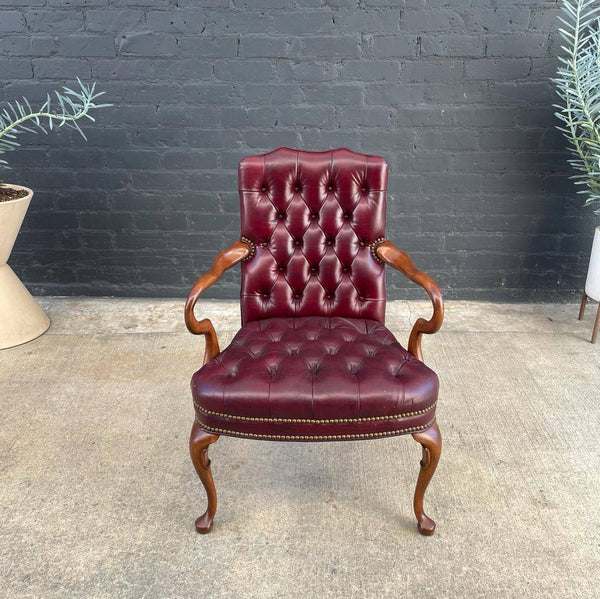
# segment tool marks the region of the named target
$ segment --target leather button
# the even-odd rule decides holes
[[[317,266],[312,266],[311,268],[311,272],[317,272],[318,269]]]
[[[285,269],[286,268],[282,265],[279,266],[279,271],[283,272]]]
[[[328,190],[331,191],[333,190],[333,185],[331,184],[328,185]]]
[[[295,191],[300,191],[301,187],[300,189],[300,185],[295,185]]]
[[[266,292],[262,294],[264,298],[268,298],[269,297],[269,293]]]
[[[332,294],[328,294],[327,297],[327,299],[331,300],[333,297],[333,295]]]
[[[267,192],[267,188],[264,184],[261,188],[261,191],[265,192],[266,190]]]
[[[364,241],[360,241],[360,246],[364,246],[363,247],[366,245]]]
[[[294,295],[295,299],[299,299],[301,296],[301,295],[297,293]]]
[[[263,241],[261,245],[264,247],[267,247],[268,246],[268,242],[267,241]]]
[[[361,189],[362,192],[366,192],[367,190],[367,189],[364,185]]]
[[[313,212],[312,214],[311,212],[311,219],[316,220],[318,218],[318,214]]]
[[[362,296],[360,296],[359,299],[361,301],[365,301],[365,298]]]
[[[343,272],[349,272],[350,270],[351,269],[347,266],[346,266],[344,267],[343,268]]]
[[[352,216],[351,213],[347,212],[345,213],[344,214],[344,219],[346,220],[350,220],[351,216]]]
[[[328,241],[327,239],[327,244],[328,246],[332,246],[334,244],[334,240],[333,239],[329,239]]]
[[[302,244],[302,240],[300,239],[296,239],[295,241],[295,245],[298,246],[300,246]]]
[[[284,212],[280,212],[279,214],[278,212],[278,217],[280,220],[284,219],[286,215],[285,214]]]

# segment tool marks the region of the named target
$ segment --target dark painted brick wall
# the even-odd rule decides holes
[[[34,292],[56,294],[182,296],[217,251],[236,239],[238,230],[236,166],[242,156],[286,145],[318,150],[341,145],[383,155],[390,162],[389,236],[413,255],[416,263],[436,276],[448,298],[567,299],[581,289],[595,217],[582,208],[567,175],[563,140],[554,128],[552,77],[560,43],[556,33],[559,2],[536,0],[0,0],[0,100],[25,95],[34,101],[76,76],[97,81],[115,107],[98,114],[98,123],[87,125],[88,144],[70,132],[22,139],[25,148],[9,156],[15,169],[4,178],[33,187],[37,194],[10,262]],[[421,297],[423,293],[393,274],[388,278],[392,298]],[[212,297],[236,297],[237,273],[230,273]]]

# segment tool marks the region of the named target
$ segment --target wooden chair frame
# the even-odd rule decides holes
[[[433,316],[428,320],[420,317],[415,323],[409,337],[408,352],[423,362],[421,343],[423,334],[432,334],[438,331],[442,325],[444,314],[443,298],[435,281],[425,273],[417,269],[409,255],[385,239],[374,248],[378,259],[399,271],[409,279],[425,289],[433,303]],[[203,364],[211,360],[221,352],[213,323],[208,319],[197,320],[194,314],[194,308],[201,294],[220,279],[224,272],[251,255],[252,247],[243,241],[236,241],[233,245],[219,254],[214,261],[211,269],[197,280],[189,294],[185,306],[185,320],[187,328],[192,334],[205,336],[205,351]],[[418,478],[414,496],[414,509],[419,532],[427,537],[435,532],[435,522],[425,514],[423,505],[425,492],[436,469],[440,458],[442,441],[438,425],[434,423],[429,429],[411,435],[422,447],[422,456]],[[208,458],[208,447],[219,439],[219,435],[205,431],[194,422],[191,433],[189,447],[192,461],[207,494],[208,504],[207,511],[195,521],[196,530],[201,533],[208,533],[212,528],[217,506],[217,496]]]

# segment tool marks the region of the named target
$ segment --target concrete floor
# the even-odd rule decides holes
[[[181,301],[41,299],[53,322],[50,332],[33,342],[0,353],[0,597],[108,597],[145,598],[420,597],[596,597],[600,580],[600,453],[597,448],[600,427],[600,347],[589,344],[595,306],[590,306],[584,322],[576,321],[577,305],[511,305],[449,302],[444,329],[424,342],[425,359],[439,374],[442,385],[437,417],[445,440],[441,462],[426,498],[426,507],[439,526],[432,538],[417,535],[411,504],[421,450],[410,437],[358,442],[314,444],[272,443],[222,437],[211,451],[220,505],[212,534],[198,536],[192,524],[205,507],[205,496],[188,458],[187,444],[193,413],[188,383],[202,356],[202,342],[184,331]],[[430,311],[426,302],[390,302],[387,323],[405,342],[410,321]],[[238,320],[236,303],[203,302],[203,313],[213,318],[224,346],[236,330]]]

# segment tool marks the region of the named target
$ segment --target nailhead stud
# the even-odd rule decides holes
[[[240,239],[242,242],[250,246],[250,250],[248,256],[247,256],[241,260],[244,262],[251,260],[254,256],[256,252],[256,248],[255,244],[251,240],[246,237],[242,236]]]
[[[359,439],[383,437],[391,436],[426,430],[435,423],[435,418],[426,424],[421,426],[408,427],[397,430],[372,433],[332,435],[275,435],[250,433],[210,427],[197,418],[196,421],[200,427],[209,432],[228,434],[233,436],[246,437],[261,439],[300,440],[322,440],[345,439]]]
[[[371,243],[370,248],[371,254],[375,261],[376,261],[381,264],[385,264],[384,263],[379,257],[377,254],[377,249],[378,245],[388,240],[384,237],[380,237],[375,240]]]

